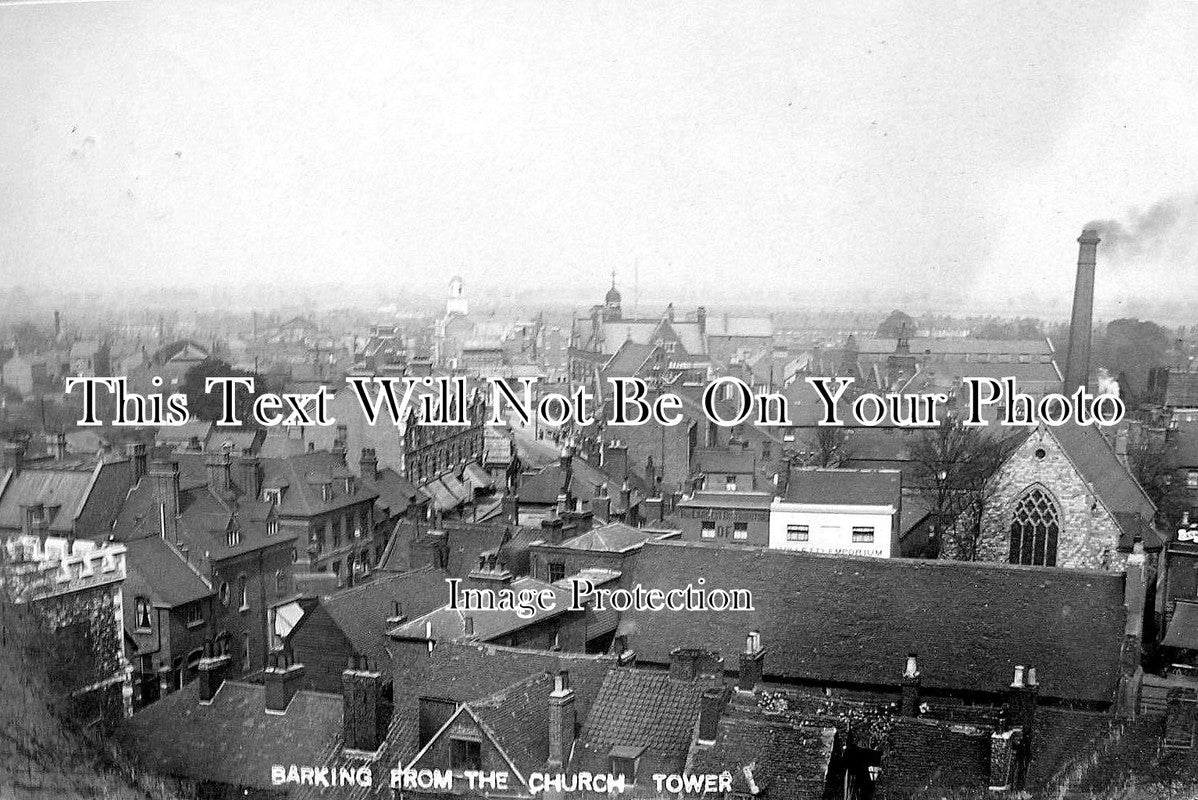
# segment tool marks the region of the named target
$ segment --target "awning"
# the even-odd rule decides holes
[[[1166,635],[1162,643],[1164,646],[1198,650],[1198,603],[1182,601],[1177,601],[1172,619],[1169,624]]]

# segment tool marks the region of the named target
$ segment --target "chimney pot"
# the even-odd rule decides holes
[[[1023,665],[1017,665],[1014,669],[1014,674],[1013,681],[1010,688],[1023,688],[1025,685],[1024,675],[1025,673]]]

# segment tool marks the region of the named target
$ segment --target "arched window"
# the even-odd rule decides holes
[[[1016,564],[1047,566],[1056,566],[1058,539],[1060,531],[1060,517],[1056,502],[1048,491],[1042,487],[1034,487],[1025,493],[1016,506],[1010,526],[1010,542],[1009,563]]]

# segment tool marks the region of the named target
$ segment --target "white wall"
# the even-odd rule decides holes
[[[770,548],[881,557],[890,557],[897,554],[897,510],[892,506],[842,506],[790,503],[776,499],[771,506],[769,544]],[[853,527],[873,527],[875,539],[870,543],[856,543],[851,540]],[[789,525],[807,525],[809,539],[805,542],[787,541],[787,530]]]

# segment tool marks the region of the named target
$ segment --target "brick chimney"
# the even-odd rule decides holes
[[[343,728],[345,747],[351,750],[374,752],[380,748],[386,736],[392,713],[392,703],[389,697],[384,675],[364,657],[351,656],[346,670],[342,672],[343,716]]]
[[[611,499],[608,493],[606,483],[599,483],[595,489],[595,495],[591,502],[591,507],[594,519],[600,524],[609,522],[611,518]]]
[[[671,651],[669,673],[670,677],[683,680],[693,680],[701,678],[723,677],[723,660],[717,653],[698,648],[677,648]]]
[[[378,461],[375,448],[362,448],[359,459],[359,469],[360,477],[365,480],[376,480],[378,472]]]
[[[232,658],[228,655],[215,655],[212,644],[209,642],[205,644],[204,656],[197,665],[197,681],[200,704],[210,704],[228,675],[232,665]]]
[[[699,306],[696,310],[696,315],[695,315],[698,328],[701,335],[706,333],[707,308],[703,306]]]
[[[238,468],[238,484],[246,497],[251,499],[262,500],[262,476],[260,460],[248,450],[238,456],[237,462]]]
[[[543,539],[546,543],[555,545],[561,543],[563,539],[565,521],[561,517],[557,512],[557,506],[551,508],[548,515],[540,522],[543,534]]]
[[[737,689],[750,692],[754,690],[756,686],[762,682],[763,675],[764,649],[762,645],[759,631],[753,630],[747,634],[745,650],[739,654],[739,670],[737,684]]]
[[[230,454],[223,450],[219,453],[205,455],[205,465],[207,476],[208,487],[214,494],[223,495],[229,491],[231,484],[231,461]]]
[[[467,579],[468,584],[476,588],[499,588],[512,582],[514,575],[500,560],[497,552],[493,550],[480,554],[477,566],[468,574]]]
[[[125,449],[131,464],[131,484],[136,485],[147,472],[147,453],[145,444],[141,443],[128,443]],[[63,446],[65,454],[65,436]]]
[[[62,432],[47,435],[47,447],[48,453],[54,460],[62,460],[66,458],[67,454],[67,439],[66,434]]]
[[[902,677],[900,707],[900,715],[908,717],[919,716],[920,694],[922,678],[918,668],[917,657],[916,653],[911,653],[908,657]]]
[[[628,462],[627,447],[618,440],[612,440],[606,447],[604,451],[603,464],[604,472],[618,480],[622,480],[628,475]]]
[[[548,767],[550,771],[558,771],[565,765],[569,758],[575,738],[576,723],[575,696],[569,684],[569,673],[561,670],[554,678],[554,688],[549,697],[549,748]]]
[[[18,442],[6,442],[3,447],[3,462],[2,467],[5,472],[10,470],[15,474],[19,473],[23,466],[25,451],[25,444]]]
[[[1004,711],[1009,727],[1021,729],[1025,748],[1030,746],[1035,722],[1037,701],[1039,690],[1035,667],[1030,666],[1025,670],[1024,665],[1015,666],[1013,682],[1008,689],[1004,705]]]
[[[705,690],[701,696],[700,712],[697,738],[700,743],[710,744],[715,742],[717,735],[719,722],[723,707],[725,694],[723,689],[719,687],[712,687]]]
[[[1066,394],[1070,394],[1079,387],[1087,386],[1090,374],[1093,298],[1095,281],[1096,253],[1100,239],[1096,231],[1087,228],[1078,239],[1079,253],[1068,344],[1066,354],[1063,389]]]
[[[514,492],[510,491],[502,496],[502,518],[507,524],[515,525],[519,525],[519,502],[518,495]]]
[[[179,493],[180,483],[179,467],[177,463],[156,460],[150,464],[149,475],[154,480],[155,501],[159,510],[159,532],[161,537],[171,542],[178,542]]]
[[[305,674],[304,665],[293,662],[291,654],[284,650],[271,653],[268,660],[268,667],[264,672],[265,694],[265,706],[267,713],[283,714],[299,688]]]

